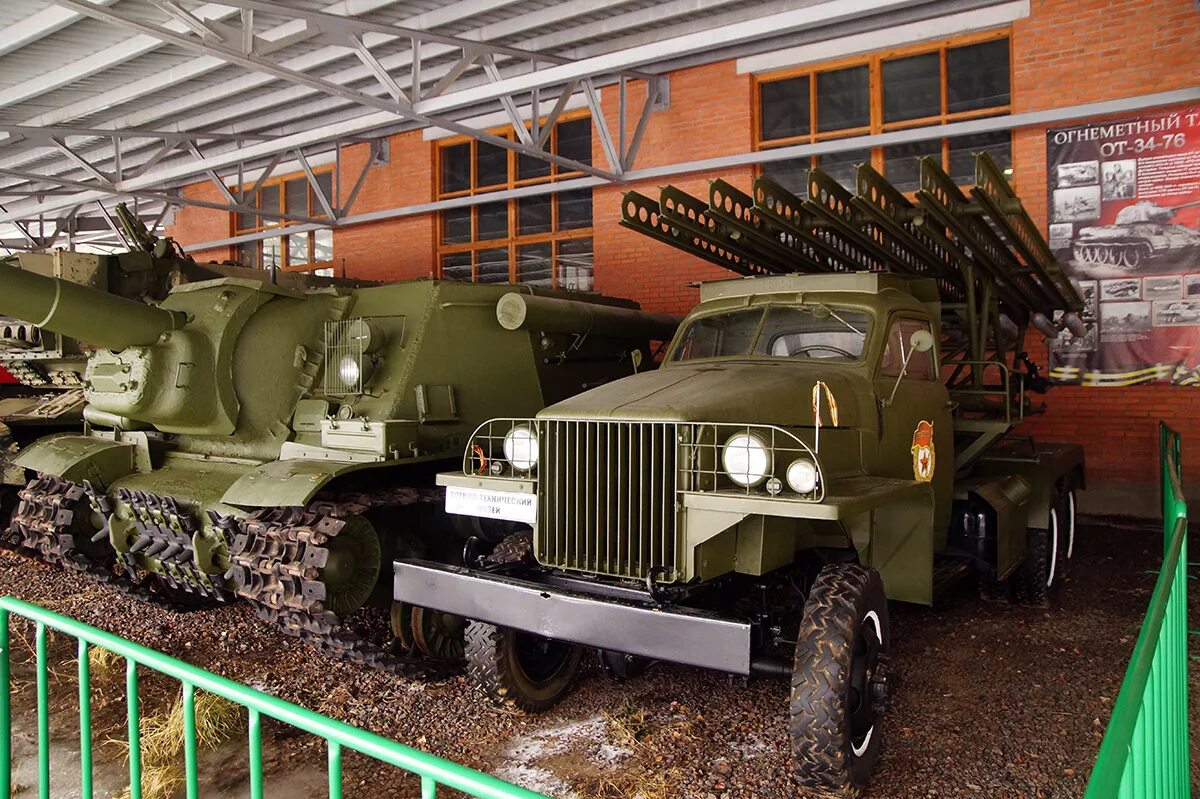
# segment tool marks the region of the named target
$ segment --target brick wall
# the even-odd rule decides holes
[[[1195,86],[1200,38],[1200,14],[1191,0],[1143,0],[1134,3],[1097,0],[1033,0],[1031,17],[1013,24],[1013,100],[1016,113]],[[1155,420],[1165,418],[1194,440],[1200,440],[1200,397],[1193,389],[1150,386],[1114,389],[1059,387],[1046,396],[1047,412],[1024,426],[1029,433],[1087,443],[1091,484],[1127,490],[1130,499],[1146,502],[1155,473]],[[696,302],[695,281],[728,276],[724,271],[619,227],[619,195],[629,187],[654,196],[660,183],[672,182],[698,195],[706,195],[706,181],[719,176],[747,188],[752,170],[746,168],[594,191],[596,286],[602,292],[635,298],[648,308],[683,313]],[[751,148],[751,79],[728,61],[674,72],[670,77],[670,109],[653,115],[637,157],[637,168],[745,152]],[[338,229],[333,245],[339,270],[351,276],[380,279],[417,277],[433,273],[434,216],[428,214]],[[427,202],[433,198],[433,144],[411,132],[391,137],[391,163],[373,170],[351,213]],[[1046,219],[1045,131],[1019,130],[1014,137],[1015,183],[1033,218],[1044,230]],[[184,244],[229,236],[228,215],[188,207],[178,213],[172,233]],[[342,194],[348,193],[369,148],[362,145],[343,151]],[[1200,486],[1200,457],[1185,457],[1186,483]],[[609,120],[616,121],[616,89],[602,91]],[[217,197],[213,186],[202,184],[187,189],[206,199]],[[1044,343],[1032,341],[1030,352],[1045,364]],[[597,137],[592,144],[595,164],[605,163]],[[1122,497],[1119,491],[1090,492],[1093,497]]]

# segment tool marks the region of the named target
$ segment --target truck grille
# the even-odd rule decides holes
[[[665,582],[677,574],[676,450],[677,432],[674,423],[605,422],[540,420],[539,517],[535,545],[538,561],[547,566],[641,579],[656,567],[670,570]]]

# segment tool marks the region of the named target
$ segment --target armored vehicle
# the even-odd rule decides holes
[[[42,329],[93,344],[83,376],[85,432],[45,437],[22,451],[14,461],[31,476],[11,523],[10,542],[46,560],[90,573],[151,599],[186,605],[248,598],[262,616],[333,651],[378,662],[386,653],[350,632],[341,622],[372,597],[382,566],[399,552],[457,559],[463,546],[440,534],[432,546],[419,535],[438,500],[432,471],[457,457],[471,432],[498,405],[524,414],[649,364],[648,340],[669,339],[677,320],[640,312],[634,304],[603,297],[426,280],[354,289],[339,286],[300,292],[260,280],[225,278],[181,284],[156,307],[5,265],[0,267],[0,313],[37,321]],[[436,617],[426,614],[422,640],[435,652]],[[390,591],[385,578],[380,595],[386,607]]]
[[[1132,270],[1143,268],[1151,269],[1166,259],[1191,267],[1195,260],[1186,257],[1187,251],[1193,250],[1200,255],[1200,231],[1171,221],[1180,210],[1200,206],[1200,200],[1170,207],[1164,207],[1149,201],[1140,201],[1119,210],[1113,224],[1081,228],[1073,247],[1073,255],[1076,261],[1086,264],[1101,264]]]
[[[632,192],[624,197],[623,224],[747,277],[702,285],[699,304],[683,322],[657,371],[613,382],[546,408],[534,418],[493,418],[470,437],[461,470],[440,475],[448,511],[527,524],[489,554],[484,547],[462,567],[413,559],[394,563],[396,601],[467,617],[469,675],[492,700],[533,711],[549,707],[569,690],[584,647],[596,648],[611,675],[626,677],[654,658],[745,675],[776,675],[790,678],[790,732],[799,779],[818,793],[852,794],[866,783],[881,744],[880,714],[888,699],[888,599],[929,605],[958,578],[977,571],[989,596],[1012,590],[1024,602],[1043,603],[1073,549],[1075,489],[1083,484],[1083,455],[1079,445],[1037,443],[1010,433],[1035,407],[1029,392],[1046,384],[1021,348],[1029,325],[1050,329],[1055,310],[1079,333],[1081,301],[993,162],[984,155],[977,161],[976,186],[965,195],[933,160],[923,159],[915,205],[867,165],[859,166],[855,194],[814,169],[803,201],[766,177],[756,179],[751,196],[721,180],[711,182],[708,203],[666,186],[657,202]]]

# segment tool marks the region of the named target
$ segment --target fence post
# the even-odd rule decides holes
[[[81,637],[78,641],[78,673],[80,738],[81,798],[92,799],[93,792],[92,767],[92,741],[90,703],[90,666],[88,658],[89,651],[87,642]]]
[[[45,624],[38,622],[36,626],[36,677],[39,795],[40,799],[50,799],[49,770],[49,711],[48,688],[47,631]]]
[[[141,799],[141,766],[139,709],[137,667],[136,661],[131,658],[126,658],[126,667],[127,716],[129,751],[130,799]]]
[[[3,787],[2,796],[9,797],[11,792],[11,727],[9,630],[10,614],[8,608],[0,608],[0,783]]]

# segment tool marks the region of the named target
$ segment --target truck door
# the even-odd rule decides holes
[[[891,320],[883,353],[876,371],[875,386],[881,421],[879,463],[883,476],[932,482],[935,500],[933,541],[935,552],[944,548],[950,517],[955,467],[953,429],[948,392],[941,380],[936,347],[927,352],[910,352],[912,334],[920,329],[932,333],[930,320],[914,316],[894,316]]]

